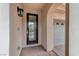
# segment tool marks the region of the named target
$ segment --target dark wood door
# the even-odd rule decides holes
[[[35,44],[38,43],[38,15],[36,14],[27,13],[27,32],[26,30],[27,34],[27,45],[31,44]]]

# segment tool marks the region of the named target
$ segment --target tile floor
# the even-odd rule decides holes
[[[57,55],[62,56],[64,56],[64,52],[63,47],[65,46],[61,45],[60,46],[56,46],[53,51],[47,52],[40,46],[33,47],[25,48],[22,49],[20,56],[59,56]]]
[[[57,55],[61,56],[65,56],[65,46],[63,45],[57,45],[59,46],[55,46],[53,50],[56,54],[57,52]]]

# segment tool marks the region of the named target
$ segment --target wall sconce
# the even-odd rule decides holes
[[[24,10],[18,7],[17,8],[17,12],[18,16],[23,17],[24,11]]]

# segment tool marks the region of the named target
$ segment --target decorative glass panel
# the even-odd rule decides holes
[[[29,18],[29,41],[37,40],[36,39],[36,16],[34,16],[30,15]]]

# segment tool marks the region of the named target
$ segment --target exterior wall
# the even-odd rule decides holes
[[[9,55],[9,4],[7,3],[4,4],[4,3],[1,4],[0,2],[0,55]]]
[[[69,21],[69,55],[72,56],[79,56],[79,3],[71,3],[70,6],[70,13],[69,18],[70,16]]]
[[[47,13],[49,9],[52,4],[48,4],[45,6],[45,10],[44,8],[41,13],[42,17],[41,15],[42,20],[41,18],[42,27],[41,25],[42,29],[42,34],[41,32],[42,40],[42,45],[48,52],[48,48],[47,45],[48,45],[47,41],[48,43],[47,38],[47,34],[49,34],[47,31]]]
[[[42,43],[41,41],[43,47],[46,49],[47,49],[47,42],[46,38],[47,40],[47,35],[45,34],[47,34],[46,30],[47,32],[46,27],[46,10],[45,12],[46,8],[44,11],[43,10],[41,15],[42,15],[41,19],[42,17],[41,21],[42,25],[41,23],[42,27],[41,25],[42,29],[42,31],[41,35],[42,39]]]
[[[54,38],[53,35],[54,37],[53,32],[54,34],[53,29],[53,14],[52,16],[53,12],[52,14],[53,9],[53,5],[51,5],[48,11],[47,16],[47,51],[49,51],[53,50],[54,46]]]
[[[23,33],[24,37],[23,35],[22,46],[25,47],[29,47],[34,46],[41,45],[41,12],[39,11],[32,10],[28,9],[23,6],[24,10],[24,17],[23,24],[24,22],[23,27]],[[26,36],[27,30],[26,32],[27,28],[27,15],[25,14],[29,13],[38,14],[38,44],[27,45],[27,34]]]
[[[22,47],[22,17],[19,17],[17,13],[17,6],[22,7],[22,5],[21,4],[13,3],[11,4],[10,5],[10,55],[13,56],[18,56],[20,54]],[[19,50],[19,48],[20,48],[20,49]]]

